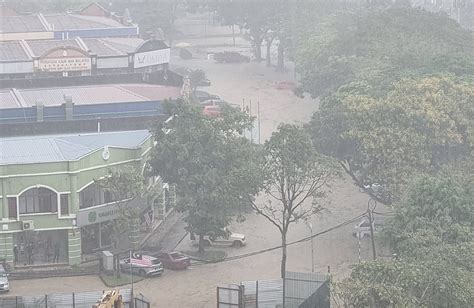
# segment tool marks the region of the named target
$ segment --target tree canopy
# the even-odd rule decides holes
[[[355,267],[350,277],[340,284],[337,293],[342,301],[355,307],[366,307],[373,303],[376,307],[468,307],[474,300],[474,260],[473,223],[472,219],[474,199],[474,182],[472,162],[462,166],[462,172],[445,171],[436,176],[422,176],[413,181],[403,199],[395,209],[395,214],[384,231],[387,242],[396,254],[396,260],[380,260],[362,263]]]
[[[168,113],[173,119],[155,129],[155,135],[157,142],[150,161],[154,174],[160,175],[165,182],[177,184],[178,201],[177,210],[187,213],[185,220],[188,225],[187,231],[200,235],[202,244],[202,236],[211,232],[216,235],[226,235],[222,228],[227,226],[241,207],[248,205],[248,195],[251,199],[258,191],[260,177],[254,164],[257,150],[251,142],[239,134],[251,125],[251,119],[245,114],[230,108],[224,108],[222,116],[215,118],[204,117],[199,109],[189,104],[178,103],[168,106]]]
[[[315,113],[310,125],[315,144],[321,152],[337,158],[346,172],[351,175],[356,184],[361,187],[377,183],[385,187],[384,193],[377,195],[372,191],[374,198],[386,204],[391,203],[414,174],[435,172],[448,162],[469,159],[472,152],[474,127],[474,82],[451,76],[428,76],[417,78],[405,78],[394,84],[392,90],[382,97],[369,94],[370,86],[363,83],[353,83],[341,89],[321,102],[320,110]]]
[[[371,90],[375,93],[384,94],[394,81],[406,76],[446,72],[458,75],[474,75],[474,38],[473,33],[463,29],[454,21],[446,17],[419,10],[404,8],[394,8],[386,10],[358,13],[359,14],[346,12],[329,16],[319,23],[305,27],[298,42],[297,69],[301,76],[302,89],[314,96],[326,95],[336,90],[341,86],[355,81],[364,80],[373,86]]]

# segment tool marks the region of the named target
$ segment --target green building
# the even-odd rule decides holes
[[[84,255],[111,246],[110,225],[118,215],[117,204],[108,193],[95,184],[94,180],[106,176],[111,168],[132,165],[143,171],[147,155],[153,146],[152,136],[146,129],[138,131],[116,132],[0,138],[0,202],[2,206],[0,213],[0,258],[4,258],[7,262],[18,266],[30,264],[45,264],[55,262],[66,263],[72,265],[80,263]],[[155,207],[150,202],[133,200],[129,206],[140,206],[143,220],[147,223],[153,220]]]

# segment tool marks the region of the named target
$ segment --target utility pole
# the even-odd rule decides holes
[[[314,245],[313,230],[313,226],[311,222],[310,223],[309,221],[308,226],[310,230],[311,240],[311,263],[312,273],[314,273]]]
[[[134,287],[133,276],[132,259],[132,251],[130,248],[129,261],[130,266],[131,284],[131,307],[133,308],[134,306]]]
[[[373,226],[374,222],[373,217],[373,212],[375,209],[377,204],[375,200],[371,198],[368,202],[368,210],[370,229],[371,236],[372,248],[373,260],[376,260],[376,253],[375,242]]]

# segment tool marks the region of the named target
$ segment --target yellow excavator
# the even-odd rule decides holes
[[[122,298],[122,295],[120,294],[118,289],[115,289],[110,291],[104,292],[102,297],[97,303],[92,306],[92,308],[123,308],[124,306]]]

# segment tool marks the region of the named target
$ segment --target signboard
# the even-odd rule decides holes
[[[140,68],[149,66],[158,65],[171,62],[170,61],[170,48],[166,48],[168,49],[163,49],[137,53],[134,56],[134,68]]]
[[[76,216],[77,226],[81,227],[93,224],[98,223],[109,221],[118,218],[124,208],[131,207],[135,207],[146,208],[146,201],[138,198],[131,201],[124,201],[122,204],[114,203],[107,204],[79,210]]]
[[[70,58],[64,57],[66,58],[45,58],[39,60],[39,69],[43,71],[56,72],[79,71],[84,71],[91,70],[91,58],[81,57],[74,58]]]

